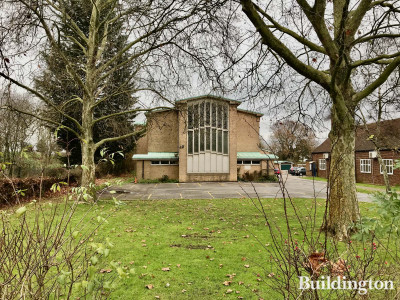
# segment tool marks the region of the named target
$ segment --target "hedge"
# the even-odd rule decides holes
[[[17,198],[14,189],[23,191],[24,196],[20,192],[19,197],[20,201],[25,201],[34,198],[38,198],[40,194],[40,186],[42,183],[42,195],[47,194],[50,190],[53,184],[61,182],[67,180],[62,178],[50,177],[31,177],[27,178],[13,178],[11,184],[10,180],[4,179],[0,179],[0,205],[13,204],[15,203]],[[76,182],[76,177],[70,178],[70,183]]]

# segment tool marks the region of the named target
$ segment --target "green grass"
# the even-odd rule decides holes
[[[102,201],[94,206],[94,214],[105,216],[112,213],[107,222],[100,228],[94,238],[94,242],[101,242],[108,238],[115,244],[107,260],[100,268],[111,268],[109,264],[112,260],[119,262],[121,266],[135,269],[135,274],[127,278],[115,280],[119,284],[109,299],[153,299],[157,296],[163,299],[236,299],[239,295],[245,299],[278,299],[282,296],[275,295],[264,281],[257,281],[260,277],[268,281],[269,255],[262,245],[271,244],[270,235],[261,214],[249,199],[208,199],[206,200],[163,200],[135,201],[129,202],[117,209],[110,201]],[[269,217],[285,233],[286,227],[283,211],[282,199],[262,199],[263,203]],[[293,199],[299,209],[301,215],[305,216],[312,207],[313,199]],[[80,204],[74,216],[74,222],[84,216],[90,206],[85,204]],[[318,220],[321,221],[324,201],[318,200]],[[300,232],[298,223],[290,212],[290,217],[293,221],[292,230]],[[372,204],[360,203],[361,209],[366,212]],[[228,287],[222,284],[226,281],[233,281]],[[150,290],[145,287],[150,284],[155,287]],[[234,291],[226,295],[227,289]],[[171,271],[161,271],[168,267]],[[297,238],[302,239],[301,233]],[[229,279],[228,274],[234,277]]]
[[[326,178],[318,177],[306,176],[302,176],[301,178],[310,180],[321,181],[326,182],[327,180]]]
[[[258,294],[268,300],[267,285],[257,281],[257,274],[264,275],[263,264],[259,265],[265,259],[266,253],[253,235],[265,243],[269,242],[264,220],[249,200],[229,199],[216,199],[214,200],[183,200],[137,201],[129,203],[113,215],[101,231],[101,235],[108,236],[116,246],[111,251],[110,259],[121,261],[121,265],[135,267],[137,273],[129,279],[120,280],[117,290],[112,294],[111,299],[155,299],[156,295],[163,299],[224,299],[224,293],[229,289],[235,291],[228,298],[241,296],[245,299],[257,298],[254,290],[259,290]],[[236,274],[230,286],[223,285],[223,281],[230,281],[226,274]],[[102,203],[99,210],[114,210],[111,204]],[[271,209],[274,217],[280,216],[277,210]],[[154,289],[149,290],[144,287],[149,284],[154,285]],[[161,271],[168,266],[171,271]],[[264,201],[272,204],[273,199]]]
[[[111,299],[154,299],[157,295],[163,299],[199,299],[201,294],[201,299],[225,299],[224,294],[229,288],[235,292],[225,295],[232,299],[241,296],[245,299],[256,299],[256,295],[266,299],[271,299],[271,293],[265,283],[257,281],[257,274],[266,275],[263,268],[268,267],[267,259],[268,255],[257,239],[263,244],[271,243],[268,232],[261,215],[249,199],[214,199],[210,200],[181,200],[139,201],[131,202],[114,212],[114,205],[102,201],[97,208],[99,213],[113,212],[108,221],[98,233],[96,239],[110,238],[115,245],[111,252],[109,259],[121,262],[121,266],[134,267],[137,273],[130,278],[119,280],[117,290],[112,294]],[[282,214],[282,200],[265,199],[263,202],[270,216],[284,232],[286,226]],[[294,199],[303,215],[312,204],[311,199]],[[83,205],[78,210],[74,218],[80,218],[85,212],[87,206]],[[229,287],[222,284],[226,280],[233,280]],[[154,289],[149,290],[144,287],[149,284],[154,285]],[[236,274],[233,279],[228,278],[226,274]],[[171,271],[161,271],[168,266]],[[324,201],[320,201],[321,209]]]
[[[386,187],[383,185],[378,185],[363,183],[356,183],[356,186],[357,192],[369,194],[373,194],[376,192],[382,191],[382,192],[386,190]],[[326,182],[327,180],[326,178],[316,177],[307,176],[303,176],[302,178],[310,180],[321,181]],[[400,187],[397,185],[391,188],[395,191],[399,191],[400,189]]]

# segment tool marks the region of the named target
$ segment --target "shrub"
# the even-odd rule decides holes
[[[277,176],[273,175],[264,175],[260,176],[257,180],[259,182],[277,182],[279,181]]]
[[[242,181],[262,182],[277,182],[278,180],[278,178],[274,175],[261,174],[263,173],[261,172],[255,171],[252,173],[251,173],[248,171],[243,174],[243,176],[239,179]]]
[[[21,199],[27,199],[35,197],[39,197],[41,191],[49,192],[53,184],[66,180],[61,180],[60,178],[48,177],[42,177],[44,178],[36,177],[37,178],[30,177],[32,178],[18,179],[20,178],[8,179],[0,179],[0,205],[11,204],[17,203]]]
[[[77,207],[78,201],[71,203],[67,201],[62,203],[42,204],[33,201],[30,205],[21,207],[13,211],[12,209],[1,211],[0,218],[1,229],[0,240],[0,277],[5,284],[0,285],[0,293],[3,299],[66,299],[75,296],[92,296],[91,299],[102,299],[111,292],[104,283],[98,280],[101,260],[109,255],[111,243],[88,243],[105,219],[98,220],[96,216],[88,214],[76,224],[72,225],[71,221]],[[102,280],[106,279],[103,275]]]
[[[157,179],[142,179],[138,180],[138,183],[146,184],[157,183],[177,183],[180,181],[176,179],[170,179],[168,175],[163,175],[161,178]]]

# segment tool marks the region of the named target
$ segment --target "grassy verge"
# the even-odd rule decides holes
[[[135,269],[135,274],[127,278],[117,279],[118,286],[109,299],[155,299],[157,295],[162,299],[236,299],[241,296],[245,299],[279,299],[268,286],[269,255],[263,247],[270,247],[271,240],[262,215],[249,199],[228,199],[180,200],[144,201],[130,202],[118,209],[108,201],[99,202],[94,208],[99,215],[113,214],[97,233],[93,242],[100,242],[109,237],[114,246],[108,258],[109,262],[115,261],[123,267]],[[282,199],[263,199],[262,201],[269,216],[284,233],[286,229],[286,224],[283,215]],[[312,199],[293,199],[301,215],[306,216],[312,205]],[[79,220],[87,211],[88,205],[80,204],[73,220]],[[317,216],[321,222],[324,200],[319,200]],[[360,203],[361,209],[367,211],[371,204]],[[292,214],[293,222],[292,230],[300,230]],[[152,285],[153,289],[148,289],[145,285]],[[230,285],[223,285],[227,281],[231,281]],[[104,265],[105,270],[111,265]],[[299,234],[299,240],[303,239]]]
[[[300,178],[305,179],[319,181],[321,181],[326,182],[327,180],[326,178],[318,177],[307,176],[303,176]]]
[[[376,192],[383,191],[381,192],[385,191],[386,187],[383,185],[378,185],[363,183],[357,183],[356,186],[357,192],[369,194],[373,194]],[[316,177],[306,176],[301,177],[304,179],[311,180],[326,182],[327,180],[326,178]],[[395,186],[393,187],[392,187],[394,191],[399,191],[400,189],[400,187],[399,186]]]

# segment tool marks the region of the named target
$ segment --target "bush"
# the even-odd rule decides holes
[[[261,172],[255,171],[252,173],[251,173],[247,171],[243,175],[241,179],[238,175],[238,179],[242,181],[261,182],[277,182],[278,180],[278,178],[274,175],[261,174],[263,173]]]
[[[17,203],[21,200],[27,200],[31,198],[38,197],[40,196],[40,192],[48,192],[53,185],[60,182],[65,182],[68,180],[68,176],[62,178],[58,177],[32,177],[21,179],[22,178],[4,179],[0,179],[0,205],[11,204]],[[80,175],[81,171],[73,169],[71,173],[69,181],[72,183],[78,182],[80,179]]]
[[[180,181],[176,179],[170,179],[168,175],[163,175],[161,178],[157,179],[142,179],[138,180],[138,183],[146,184],[157,183],[177,183]]]
[[[106,259],[113,245],[109,240],[92,242],[108,216],[101,216],[89,205],[83,217],[73,218],[80,203],[76,195],[69,194],[63,201],[47,202],[40,203],[34,200],[26,206],[16,207],[12,206],[8,209],[0,210],[0,226],[1,230],[0,241],[0,277],[5,284],[0,284],[0,294],[3,299],[84,299],[107,299],[115,285],[115,275],[102,274],[102,266],[111,264],[116,271],[119,266],[112,262],[108,263]],[[129,275],[121,269],[118,273],[119,277]]]
[[[259,182],[278,182],[278,177],[274,175],[264,175],[260,176],[257,180]]]

